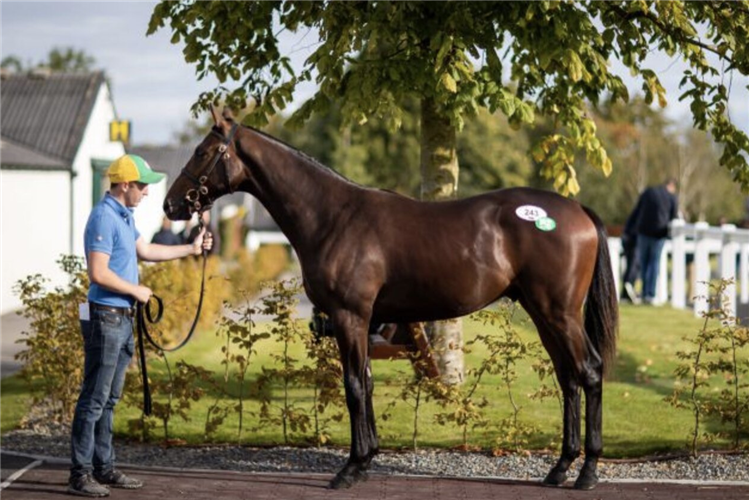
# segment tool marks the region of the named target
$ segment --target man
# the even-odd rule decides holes
[[[149,185],[161,181],[165,175],[153,172],[143,159],[134,155],[126,155],[114,161],[107,171],[112,186],[101,202],[94,207],[87,222],[84,239],[88,273],[91,283],[88,295],[89,302],[81,305],[81,326],[85,350],[84,379],[75,411],[71,436],[72,464],[68,488],[69,493],[82,496],[101,497],[110,495],[108,487],[135,489],[142,486],[142,481],[125,475],[114,468],[115,456],[112,444],[113,410],[121,396],[127,367],[134,352],[133,327],[133,306],[136,300],[146,304],[153,292],[138,282],[137,258],[149,261],[163,261],[200,254],[202,248],[211,249],[212,237],[203,230],[191,245],[167,246],[146,242],[136,229],[133,218],[133,210],[148,193]]]
[[[642,299],[645,304],[652,304],[655,297],[656,284],[659,272],[661,253],[667,237],[669,222],[678,217],[678,201],[676,195],[677,184],[675,179],[668,179],[664,184],[647,188],[641,195],[633,213],[634,227],[637,234],[637,251],[643,286],[642,293]]]
[[[633,304],[640,304],[640,299],[636,292],[634,287],[639,273],[639,264],[637,256],[637,233],[634,227],[636,213],[633,211],[627,219],[621,237],[621,242],[625,259],[625,269],[622,280],[623,284],[620,298]]]
[[[163,217],[161,229],[152,236],[151,243],[154,243],[164,245],[178,245],[183,243],[179,235],[171,231],[171,221],[166,216]]]

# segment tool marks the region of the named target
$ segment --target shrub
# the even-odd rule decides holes
[[[698,443],[700,438],[710,442],[716,435],[706,432],[700,433],[703,420],[708,416],[718,416],[723,424],[730,423],[734,429],[729,433],[722,433],[731,437],[735,448],[739,448],[741,435],[746,422],[745,415],[749,408],[749,361],[745,351],[749,343],[749,333],[746,328],[741,328],[736,319],[727,312],[725,296],[726,289],[732,280],[721,280],[716,284],[709,284],[711,297],[709,310],[703,314],[703,328],[693,337],[687,336],[683,338],[693,346],[690,350],[676,352],[681,362],[674,371],[679,380],[687,380],[688,384],[676,383],[673,394],[665,399],[674,407],[688,409],[692,412],[694,424],[690,432],[688,445],[693,456],[697,455]],[[715,376],[719,376],[725,381],[726,387],[720,391],[716,400],[708,391]]]
[[[291,400],[289,391],[292,387],[300,385],[302,373],[298,365],[299,360],[291,356],[290,349],[293,344],[301,340],[303,334],[302,329],[293,317],[297,301],[295,297],[302,289],[296,279],[278,282],[271,282],[266,286],[272,292],[261,299],[262,303],[261,313],[273,316],[270,334],[282,345],[282,352],[270,354],[275,363],[273,367],[262,367],[262,373],[258,380],[258,386],[262,395],[259,419],[260,424],[273,424],[282,426],[284,444],[288,444],[290,432],[306,432],[311,422],[308,414]],[[271,386],[281,384],[282,394],[280,403],[276,405],[273,401]]]
[[[164,303],[164,315],[159,323],[148,328],[152,336],[167,347],[180,341],[187,333],[195,315],[199,299],[202,269],[202,257],[176,260],[152,264],[142,264],[140,268],[140,282],[152,289],[155,294],[161,297]],[[205,290],[201,315],[197,327],[204,329],[213,326],[221,313],[224,300],[228,299],[231,289],[225,285],[224,279],[220,274],[220,260],[215,256],[209,256],[206,263]]]
[[[255,323],[253,317],[258,311],[251,305],[249,296],[245,296],[244,303],[232,307],[227,303],[225,307],[229,314],[225,314],[221,320],[221,328],[217,331],[217,335],[225,335],[226,343],[221,349],[224,356],[221,364],[225,366],[224,381],[228,385],[230,364],[235,364],[237,369],[235,375],[239,385],[238,403],[235,407],[239,417],[238,430],[238,439],[241,439],[243,428],[244,405],[246,376],[250,365],[251,358],[257,354],[256,347],[257,342],[270,337],[269,333],[264,332],[258,333],[255,329]],[[215,402],[209,411],[209,416],[214,411],[220,412],[215,416],[220,416],[221,411]]]
[[[30,320],[30,330],[21,332],[24,337],[19,341],[27,348],[15,356],[24,363],[21,374],[29,382],[36,401],[45,400],[51,403],[53,410],[53,418],[60,422],[67,423],[71,422],[83,375],[83,363],[84,353],[79,320],[79,304],[87,301],[88,278],[83,266],[83,259],[72,256],[62,256],[57,262],[68,277],[67,287],[60,286],[51,291],[45,290],[46,281],[41,275],[37,274],[18,281],[14,288],[24,306],[21,315]]]

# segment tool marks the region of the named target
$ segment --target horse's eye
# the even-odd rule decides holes
[[[194,153],[196,157],[201,157],[205,155],[205,151],[201,148],[200,147],[196,148]]]

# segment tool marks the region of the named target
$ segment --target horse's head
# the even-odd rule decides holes
[[[209,208],[218,197],[234,192],[245,177],[244,167],[236,152],[236,133],[239,126],[226,108],[222,116],[212,105],[211,114],[215,124],[210,133],[205,137],[168,191],[163,207],[168,218],[172,220],[189,220],[194,212],[201,213]]]

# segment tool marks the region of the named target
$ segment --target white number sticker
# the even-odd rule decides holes
[[[545,210],[539,207],[531,205],[524,205],[517,208],[515,212],[518,217],[525,220],[530,221],[534,221],[548,216]]]

